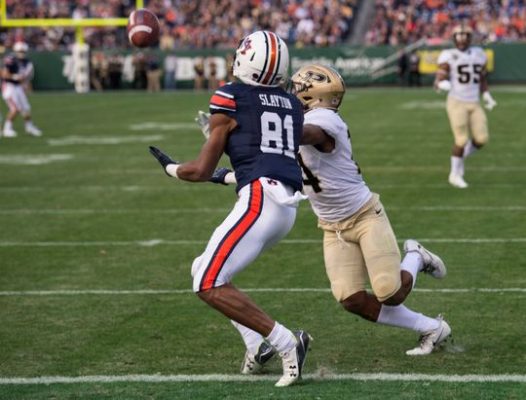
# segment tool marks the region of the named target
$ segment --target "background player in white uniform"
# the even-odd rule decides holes
[[[435,87],[439,90],[448,91],[447,111],[454,138],[451,159],[451,170],[449,176],[449,184],[459,188],[465,188],[469,185],[464,181],[464,159],[488,142],[489,136],[485,112],[480,105],[479,98],[481,93],[487,109],[491,110],[497,104],[488,91],[487,74],[486,66],[488,57],[480,47],[471,47],[472,29],[465,25],[459,25],[453,29],[453,38],[456,48],[442,51],[438,59],[439,68],[436,76]]]
[[[345,92],[345,87],[341,76],[333,69],[317,65],[310,65],[302,68],[292,76],[293,90],[305,106],[306,113],[300,151],[300,162],[304,171],[304,189],[324,231],[324,255],[327,274],[330,280],[333,294],[346,310],[373,322],[413,330],[421,334],[419,346],[405,353],[409,355],[427,355],[450,335],[451,329],[441,317],[431,318],[411,310],[402,304],[415,285],[418,272],[426,272],[436,278],[445,277],[446,269],[442,260],[414,240],[407,240],[404,245],[405,257],[401,263],[397,242],[386,214],[377,194],[371,192],[363,179],[358,165],[354,162],[348,128],[337,112]],[[216,171],[217,183],[224,183],[233,179],[232,172],[223,169]],[[367,278],[371,284],[373,293],[367,293],[365,286]]]
[[[13,47],[14,55],[10,55],[5,58],[3,67],[1,72],[2,78],[2,96],[8,107],[8,111],[2,134],[6,137],[16,137],[16,132],[13,128],[13,121],[19,112],[25,120],[25,132],[34,136],[41,136],[42,132],[33,124],[31,117],[31,108],[25,92],[25,87],[32,78],[34,73],[33,64],[27,58],[28,47],[26,43],[18,42]]]
[[[272,32],[258,31],[244,38],[237,50],[233,73],[242,81],[223,86],[215,92],[210,101],[210,136],[196,160],[179,165],[154,147],[149,148],[168,175],[190,181],[206,181],[210,178],[222,154],[227,153],[233,166],[238,173],[238,200],[232,211],[212,235],[203,254],[195,259],[192,266],[193,289],[202,300],[232,320],[247,343],[255,336],[264,339],[280,354],[283,366],[283,375],[275,386],[287,386],[300,379],[310,339],[305,331],[292,332],[274,320],[231,283],[232,278],[246,267],[263,251],[282,239],[292,227],[296,216],[297,204],[304,197],[300,192],[302,185],[301,171],[296,159],[302,132],[303,118],[302,104],[279,86],[288,74],[289,58],[286,43]]]

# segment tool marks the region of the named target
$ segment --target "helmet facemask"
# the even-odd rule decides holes
[[[291,93],[295,95],[302,103],[306,111],[315,108],[327,108],[337,111],[343,99],[345,92],[345,85],[341,76],[336,70],[328,67],[317,65],[309,65],[301,68],[293,75],[289,86]]]
[[[455,45],[460,51],[464,51],[468,49],[471,44],[472,36],[472,29],[468,26],[462,25],[458,25],[460,26],[455,27],[452,35],[453,41]]]

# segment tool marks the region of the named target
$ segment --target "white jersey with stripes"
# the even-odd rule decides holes
[[[322,153],[312,145],[300,146],[300,153],[303,165],[304,181],[312,181],[304,183],[304,190],[316,215],[324,221],[335,222],[348,218],[358,211],[371,197],[372,193],[363,179],[358,165],[353,159],[351,142],[347,126],[338,113],[329,109],[315,108],[305,114],[305,125],[310,124],[318,126],[335,140],[335,147],[331,153]]]

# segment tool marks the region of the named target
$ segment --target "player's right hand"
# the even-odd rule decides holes
[[[496,102],[488,91],[485,91],[482,96],[484,101],[485,102],[484,107],[490,111],[497,105],[497,102]]]
[[[23,75],[19,73],[15,74],[12,74],[10,78],[12,80],[20,83],[21,82],[23,81]]]
[[[203,111],[199,110],[198,113],[197,118],[196,116],[195,120],[199,126],[206,140],[208,140],[208,139],[210,135],[209,129],[209,125],[210,113],[207,113]]]
[[[212,176],[209,180],[209,181],[213,183],[227,185],[230,183],[235,183],[235,176],[233,171],[227,168],[223,167],[215,170]]]
[[[171,159],[170,157],[157,148],[153,146],[149,146],[149,150],[150,152],[157,160],[161,165],[165,173],[169,176],[173,177],[173,175],[168,172],[167,167],[170,165],[179,165],[180,163]]]
[[[442,80],[438,82],[437,87],[437,88],[439,91],[448,92],[451,90],[451,82],[448,80]]]

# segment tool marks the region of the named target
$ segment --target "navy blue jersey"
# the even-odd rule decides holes
[[[273,178],[300,191],[302,187],[302,173],[297,161],[297,155],[303,127],[303,109],[299,100],[293,95],[278,87],[265,87],[248,85],[243,83],[229,83],[216,90],[210,101],[210,114],[223,113],[236,120],[238,126],[230,133],[225,151],[235,172],[237,183],[237,190],[249,183],[261,177]]]
[[[20,59],[13,55],[9,55],[4,58],[4,68],[8,70],[9,73],[13,75],[18,74],[24,73],[27,67],[29,67],[30,61],[26,59]],[[10,79],[5,79],[6,83],[7,82],[18,84],[22,83],[18,80]]]

